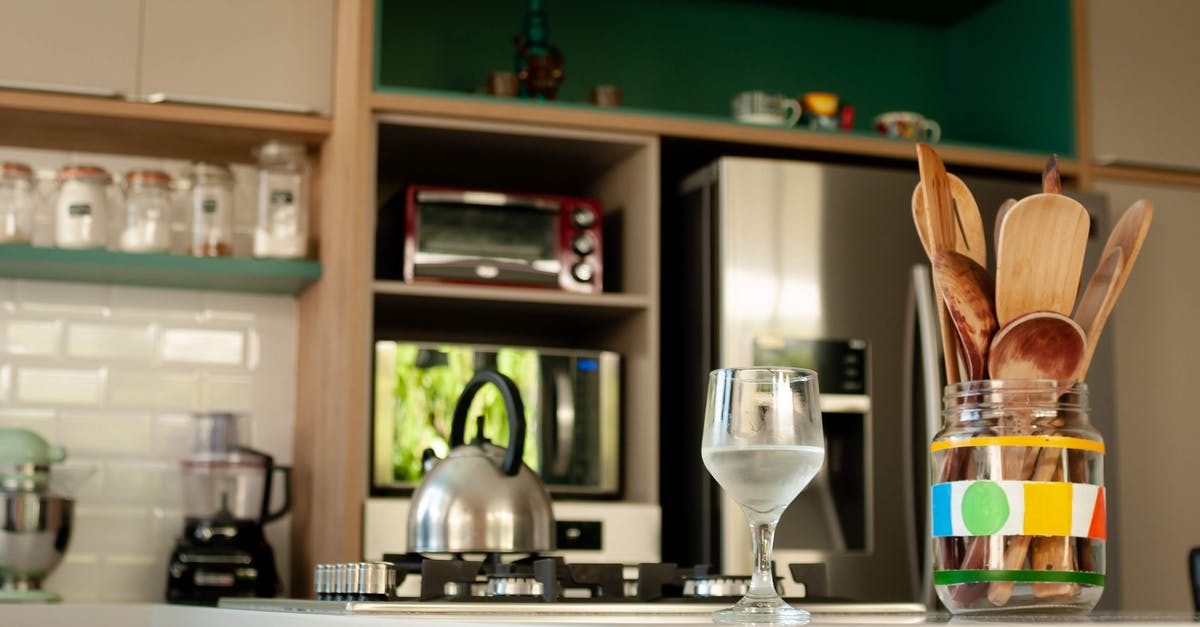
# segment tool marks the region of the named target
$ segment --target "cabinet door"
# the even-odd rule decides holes
[[[1196,28],[1200,21],[1200,3],[1193,0],[1155,0],[1151,2],[1131,2],[1127,0],[1091,0],[1088,4],[1088,28],[1094,151],[1097,160],[1104,163],[1119,163],[1200,169],[1200,124],[1196,123],[1196,104],[1200,97],[1200,81],[1196,80],[1195,62],[1200,56],[1200,38],[1196,38]]]
[[[107,95],[133,94],[136,90],[140,0],[0,0],[0,86]]]
[[[333,0],[145,0],[140,85],[141,96],[155,99],[329,113],[332,87],[333,25]]]
[[[1200,461],[1195,444],[1200,438],[1200,423],[1197,419],[1195,361],[1200,351],[1200,334],[1195,321],[1200,318],[1200,293],[1191,272],[1200,265],[1200,248],[1196,244],[1196,234],[1200,232],[1200,189],[1100,181],[1095,186],[1109,195],[1113,222],[1133,202],[1141,197],[1153,202],[1154,216],[1143,246],[1104,333],[1112,333],[1115,364],[1117,427],[1109,457],[1118,456],[1115,472],[1105,475],[1106,482],[1119,490],[1120,504],[1108,510],[1122,543],[1118,597],[1122,607],[1150,607],[1163,611],[1192,611],[1191,587],[1184,584],[1187,570],[1183,568],[1188,551],[1197,544],[1196,520],[1200,519],[1200,501],[1186,482],[1200,475]],[[1178,573],[1164,574],[1163,564],[1179,564]]]

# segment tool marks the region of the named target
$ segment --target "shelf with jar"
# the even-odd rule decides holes
[[[130,167],[121,178],[88,161],[111,161],[113,157],[71,155],[68,164],[55,169],[46,168],[46,154],[38,155],[42,169],[15,162],[0,162],[0,277],[110,283],[149,286],[295,294],[321,276],[321,264],[308,259],[308,168],[304,145],[270,140],[254,149],[260,163],[256,171],[238,164],[239,178],[227,164],[188,161],[171,167]]]

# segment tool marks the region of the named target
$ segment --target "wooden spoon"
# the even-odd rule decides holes
[[[1048,159],[1043,171],[1042,184],[1044,193],[1048,193],[1061,194],[1062,187],[1057,165],[1057,156],[1053,153]]]
[[[968,186],[958,176],[947,173],[954,207],[957,225],[954,251],[964,255],[983,267],[987,266],[986,238],[978,205]],[[922,185],[918,184],[914,189],[912,201],[914,207],[924,207],[925,203]],[[929,254],[929,245],[925,249]]]
[[[931,147],[919,142],[916,147],[923,191],[924,204],[913,206],[914,219],[920,237],[930,259],[938,252],[955,250],[955,221],[948,180],[942,160]],[[961,379],[958,363],[956,335],[944,303],[940,297],[941,289],[937,287],[935,278],[935,286],[939,295],[939,322],[947,384],[958,383]]]
[[[1018,202],[1014,199],[1010,198],[1004,201],[998,210],[995,221],[994,230],[994,244],[996,249],[998,250],[1000,245],[1000,234],[1003,221],[1009,210]]]
[[[1111,297],[1100,301],[1094,312],[1084,306],[1088,301],[1092,283],[1098,280],[1094,274],[1074,316],[1075,320],[1088,331],[1088,344],[1081,379],[1085,376],[1103,328],[1119,294],[1123,290],[1133,266],[1140,252],[1153,216],[1153,207],[1148,200],[1138,200],[1127,209],[1113,229],[1102,252],[1101,263],[1095,274],[1100,274],[1113,251],[1119,249],[1122,254],[1122,262],[1116,272],[1112,285],[1106,287],[1102,284],[1097,288],[1111,293]],[[1093,296],[1091,300],[1095,300],[1098,296]]]
[[[957,332],[962,351],[962,356],[968,380],[980,380],[986,378],[987,355],[990,342],[998,326],[994,311],[994,287],[992,279],[987,270],[965,255],[951,251],[942,251],[935,256],[933,268],[937,283]]]
[[[1086,209],[1076,201],[1066,196],[1042,193],[1029,196],[1019,201],[1009,209],[1000,227],[997,255],[996,308],[998,322],[1003,328],[1018,317],[1031,312],[1054,312],[1066,317],[1073,310],[1077,294],[1090,221]]]
[[[1076,381],[1083,364],[1086,340],[1084,332],[1071,318],[1056,312],[1037,311],[1014,319],[1000,329],[992,340],[988,356],[988,369],[992,379],[1051,379],[1063,381]]]
[[[1087,340],[1080,376],[1081,380],[1085,379],[1102,330],[1120,292],[1120,278],[1127,266],[1123,247],[1117,246],[1107,251],[1094,272],[1085,289],[1073,318],[1085,332]]]

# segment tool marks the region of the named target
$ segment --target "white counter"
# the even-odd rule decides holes
[[[683,619],[683,623],[665,616],[583,617],[565,621],[561,618],[540,619],[530,616],[503,618],[342,616],[269,612],[162,605],[106,604],[61,604],[57,605],[0,605],[0,625],[16,627],[353,627],[397,626],[470,627],[537,623],[544,625],[610,624],[651,626],[666,623],[709,627],[714,623]],[[1038,624],[1116,624],[1124,626],[1161,626],[1178,627],[1182,624],[1194,624],[1193,616],[1185,614],[1101,614],[1080,617],[1021,615],[982,617],[952,617],[942,614],[896,614],[874,615],[850,614],[819,614],[814,616],[811,627],[858,625],[866,626],[919,624],[924,625],[975,624],[1028,626]]]

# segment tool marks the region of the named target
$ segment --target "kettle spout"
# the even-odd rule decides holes
[[[429,473],[442,461],[437,455],[435,451],[431,448],[426,448],[422,455],[422,465],[423,473],[427,475]]]

